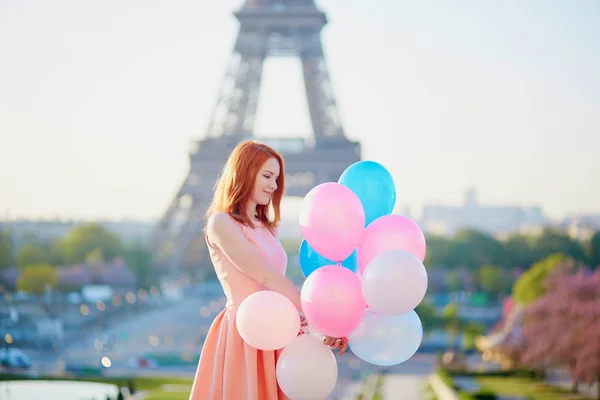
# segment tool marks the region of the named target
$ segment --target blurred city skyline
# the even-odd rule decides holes
[[[461,204],[466,189],[477,188],[481,204],[539,206],[551,219],[576,214],[600,214],[599,162],[600,94],[600,46],[600,26],[593,24],[600,15],[600,4],[591,1],[574,3],[536,1],[525,4],[514,1],[491,5],[468,1],[450,5],[439,1],[426,4],[383,0],[376,7],[361,1],[322,0],[317,3],[331,19],[322,36],[346,135],[363,143],[363,158],[381,162],[393,173],[398,189],[397,211],[408,208],[417,215],[426,204]],[[230,14],[243,2],[230,0],[203,4],[188,0],[172,3],[149,1],[86,3],[69,0],[55,3],[0,1],[0,50],[5,56],[0,72],[0,212],[13,218],[130,219],[155,220],[161,216],[187,173],[191,139],[202,139],[239,25]],[[277,59],[266,63],[256,129],[258,136],[310,136],[310,124],[297,60]],[[296,214],[299,199],[286,200],[283,211],[288,218]]]

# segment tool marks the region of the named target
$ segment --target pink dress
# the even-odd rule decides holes
[[[203,347],[189,400],[284,400],[288,399],[279,388],[276,379],[276,362],[280,351],[266,351],[258,350],[245,343],[238,332],[235,321],[237,308],[246,297],[255,292],[266,289],[263,285],[236,268],[220,249],[211,243],[210,239],[206,237],[211,259],[227,299],[226,308],[216,317],[209,330]],[[266,264],[284,276],[287,264],[287,254],[277,237],[261,226],[254,229],[240,225],[245,236],[260,252],[264,257]]]

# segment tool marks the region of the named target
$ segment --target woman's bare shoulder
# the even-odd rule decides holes
[[[212,238],[217,240],[222,239],[233,239],[233,237],[240,235],[243,237],[242,230],[238,223],[234,220],[232,216],[225,212],[217,212],[210,216],[207,222],[207,232]]]
[[[232,217],[228,213],[224,212],[218,212],[213,214],[208,218],[207,225],[207,230],[215,232],[219,232],[224,230],[228,230],[233,228],[237,225]]]

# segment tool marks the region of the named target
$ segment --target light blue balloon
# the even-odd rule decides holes
[[[309,276],[314,271],[322,266],[331,265],[335,265],[338,263],[324,257],[318,253],[308,244],[306,240],[303,240],[299,250],[299,261],[302,272],[305,278]],[[357,260],[356,249],[354,252],[340,264],[346,268],[355,273],[357,269]]]
[[[351,189],[359,198],[364,208],[366,220],[365,227],[373,221],[378,218],[392,213],[396,202],[396,190],[393,178],[389,171],[382,165],[373,161],[366,160],[354,163],[343,172],[337,182]]]
[[[400,364],[411,358],[416,352],[421,344],[423,336],[423,329],[420,319],[414,310],[400,315],[388,315],[376,313],[368,309],[362,322],[349,337],[349,348],[357,357],[371,364],[382,366],[390,366]]]

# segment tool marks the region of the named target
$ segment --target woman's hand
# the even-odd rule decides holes
[[[304,315],[301,312],[300,314],[300,323],[301,321],[300,330],[299,334],[307,334],[309,333],[308,322]]]
[[[348,345],[348,339],[345,337],[341,338],[337,338],[326,336],[325,337],[322,342],[333,350],[340,349],[340,355],[347,351]],[[299,313],[301,325],[300,332],[299,334],[309,334],[309,329],[308,322],[306,318],[303,313]]]
[[[347,350],[348,346],[348,339],[345,337],[340,338],[336,338],[328,336],[325,336],[323,343],[328,346],[333,350],[340,349],[339,354],[343,354]]]

